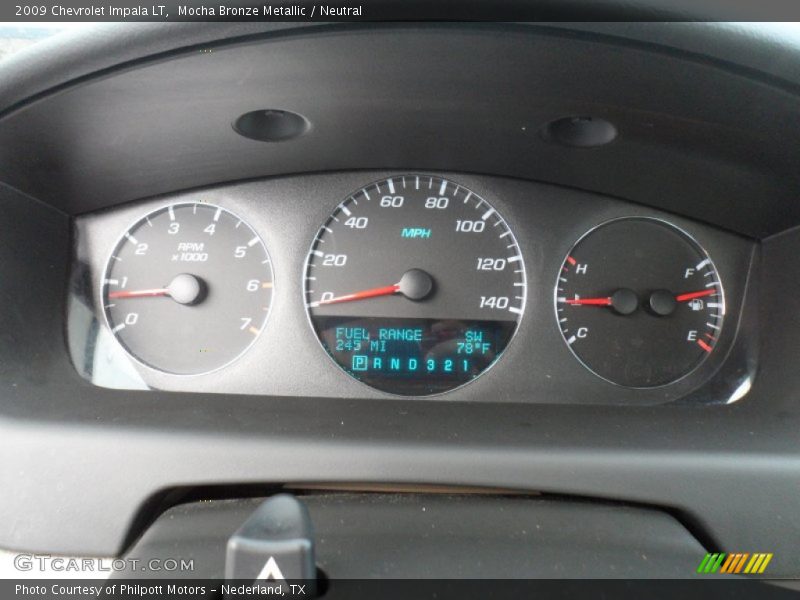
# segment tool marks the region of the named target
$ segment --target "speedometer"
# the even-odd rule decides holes
[[[341,368],[358,380],[382,391],[403,395],[429,395],[451,390],[476,378],[497,361],[512,339],[525,308],[526,280],[522,251],[504,219],[492,205],[469,189],[439,176],[413,175],[397,176],[364,186],[340,203],[316,236],[306,262],[305,293],[309,319],[324,349]]]

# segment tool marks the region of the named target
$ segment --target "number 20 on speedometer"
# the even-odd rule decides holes
[[[410,174],[392,177],[364,186],[338,204],[313,241],[306,263],[305,298],[310,322],[324,349],[341,368],[359,381],[386,392],[404,395],[428,395],[448,391],[473,380],[496,362],[513,337],[525,308],[526,282],[524,263],[520,248],[505,220],[491,204],[464,186],[436,176]]]

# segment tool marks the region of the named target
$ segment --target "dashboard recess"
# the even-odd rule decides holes
[[[744,238],[677,216],[593,194],[530,182],[467,174],[402,171],[295,176],[189,191],[81,216],[75,220],[77,245],[73,273],[78,293],[72,296],[69,334],[76,367],[93,384],[113,388],[378,399],[396,395],[466,401],[647,405],[668,402],[728,402],[741,396],[752,373],[752,339],[737,335],[737,324],[750,324],[743,299],[754,245]],[[175,295],[176,278],[187,278],[200,289],[183,303]],[[621,289],[633,295],[633,311],[627,314],[611,298]],[[200,354],[203,363],[187,378],[189,356]],[[206,261],[178,262],[184,246],[190,257],[209,255]],[[607,306],[584,306],[585,299],[604,295]],[[571,268],[570,258],[590,265],[588,274]],[[558,271],[557,307],[554,319],[552,278]],[[618,248],[633,244],[631,256]],[[77,281],[92,282],[83,292]]]

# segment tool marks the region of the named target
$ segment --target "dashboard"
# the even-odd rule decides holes
[[[82,216],[75,221],[76,251],[68,331],[73,363],[93,383],[113,388],[378,398],[394,395],[443,399],[648,404],[673,401],[732,402],[748,387],[753,340],[738,334],[755,247],[749,240],[687,219],[604,197],[536,183],[473,175],[358,171],[349,173],[291,177],[192,191]]]
[[[800,533],[800,369],[800,221],[797,107],[800,57],[795,30],[756,24],[688,23],[186,23],[113,23],[42,45],[0,66],[0,290],[0,487],[0,548],[72,556],[123,557],[139,546],[208,531],[209,572],[224,566],[224,543],[262,498],[288,491],[307,501],[319,530],[346,545],[320,546],[319,565],[333,579],[391,572],[394,539],[404,549],[403,576],[438,576],[420,556],[447,556],[466,539],[497,539],[496,553],[461,552],[445,573],[460,576],[492,564],[500,575],[562,577],[565,562],[585,565],[593,577],[620,573],[685,576],[707,553],[770,552],[769,576],[798,577],[796,542]],[[506,562],[507,540],[531,541]],[[541,560],[552,541],[566,559]]]

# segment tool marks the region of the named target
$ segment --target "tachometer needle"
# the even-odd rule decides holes
[[[400,292],[400,283],[392,285],[368,289],[353,293],[314,302],[309,304],[311,308],[318,306],[354,301],[376,297],[392,295]]]
[[[171,294],[167,288],[159,288],[155,289],[151,289],[130,291],[124,290],[114,291],[108,293],[108,298],[111,299],[134,298],[145,297],[150,297],[167,296]]]
[[[691,292],[678,295],[675,298],[676,301],[681,302],[694,299],[712,295],[716,294],[717,290],[712,288],[696,292]]]
[[[176,302],[180,304],[189,305],[197,304],[204,299],[207,289],[206,285],[202,280],[195,276],[187,273],[183,273],[175,276],[167,287],[161,288],[127,291],[129,290],[119,290],[107,293],[109,299],[141,298],[156,297],[169,297]]]
[[[565,300],[566,303],[572,305],[581,305],[604,306],[612,306],[612,297],[603,297],[601,298],[569,298]]]

